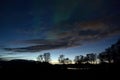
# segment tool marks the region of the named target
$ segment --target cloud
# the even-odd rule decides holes
[[[9,60],[21,58],[22,57],[10,57],[4,56],[0,56],[0,60]]]
[[[83,22],[77,21],[73,23],[72,24],[68,22],[64,22],[54,27],[52,30],[46,31],[48,33],[44,33],[46,34],[46,37],[43,39],[37,39],[22,41],[20,42],[27,44],[34,44],[34,46],[23,47],[17,48],[4,48],[4,50],[18,52],[36,52],[44,50],[54,49],[70,47],[77,46],[79,46],[85,43],[85,41],[93,41],[102,39],[107,37],[116,35],[120,35],[120,26],[118,22],[119,20],[120,19],[116,19],[120,17],[117,15],[114,16],[109,16],[102,19],[90,21]]]
[[[63,27],[65,27],[69,28],[65,31],[61,33],[58,33],[59,37],[58,38],[68,37],[69,36],[74,37],[76,36],[78,38],[83,38],[87,39],[91,38],[95,39],[94,38],[98,39],[96,38],[102,38],[110,36],[117,34],[120,34],[120,29],[119,25],[120,26],[119,22],[120,18],[119,15],[114,15],[112,16],[107,16],[104,18],[102,18],[98,20],[89,21],[81,22],[80,21],[73,23],[75,24],[70,25],[71,23],[69,25],[69,23],[61,25],[60,26],[57,30],[56,28],[57,31],[55,32],[59,32],[59,30],[63,30],[62,31],[66,28]]]
[[[69,46],[69,43],[64,41],[55,41],[57,42],[49,41],[48,42],[45,40],[46,41],[42,40],[38,39],[40,40],[29,40],[24,42],[31,44],[29,43],[33,44],[32,43],[38,44],[34,46],[25,47],[19,48],[4,48],[4,50],[18,52],[36,52],[44,50],[54,49],[59,48],[63,48],[64,46],[64,48]]]

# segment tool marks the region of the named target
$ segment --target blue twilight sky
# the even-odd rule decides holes
[[[120,37],[120,4],[119,0],[1,0],[0,3],[0,53],[1,57],[4,57],[14,59],[24,58],[25,59],[34,59],[40,54],[42,54],[46,52],[50,52],[51,53],[51,57],[53,61],[57,60],[57,59],[60,54],[64,54],[65,56],[70,58],[73,59],[75,55],[80,55],[80,54],[84,55],[91,52],[98,53],[102,52],[105,48],[109,47],[117,41]]]

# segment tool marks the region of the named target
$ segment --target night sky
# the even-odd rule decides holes
[[[46,52],[50,52],[51,53],[51,57],[53,61],[56,61],[60,54],[63,54],[71,59],[72,59],[77,55],[84,55],[88,53],[97,53],[97,54],[105,50],[105,48],[109,47],[117,41],[120,37],[120,1],[118,0],[1,0],[0,3],[0,55],[3,57],[7,57],[13,59],[36,59],[37,56]]]

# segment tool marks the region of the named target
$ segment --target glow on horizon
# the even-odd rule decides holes
[[[5,53],[3,57],[10,58],[8,57],[12,57],[12,59],[21,59],[34,60],[36,61],[37,60],[37,56],[42,54],[43,55],[45,53],[49,52],[51,55],[51,63],[55,64],[58,63],[58,59],[59,55],[63,54],[64,56],[65,54],[65,58],[68,58],[73,61],[75,56],[80,55],[84,55],[84,56],[89,53],[96,53],[98,54],[103,51],[107,48],[111,46],[112,44],[116,43],[116,42],[119,38],[120,37],[115,37],[113,38],[107,38],[104,40],[102,40],[90,43],[87,43],[83,45],[75,47],[69,48],[56,49],[50,50],[46,50],[38,52],[33,52],[35,53],[29,52],[25,53],[15,52],[10,52],[7,54],[6,54],[7,52],[3,52]],[[2,54],[2,51],[1,52]]]

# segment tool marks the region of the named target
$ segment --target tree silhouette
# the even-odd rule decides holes
[[[113,49],[109,48],[105,50],[106,54],[106,58],[109,63],[112,63],[113,59],[113,53],[110,51]]]
[[[71,64],[72,62],[73,61],[68,58],[65,58],[64,55],[60,55],[58,59],[59,63],[64,64]]]
[[[49,64],[50,60],[50,53],[44,53],[43,58],[44,56],[44,62],[48,62]]]
[[[64,58],[65,60],[64,55],[60,55],[58,59],[59,63],[65,64],[63,63],[65,63],[64,60]]]
[[[78,64],[79,62],[79,56],[75,56],[74,62],[76,63],[74,64]]]
[[[88,61],[86,62],[90,62],[92,65],[96,60],[96,54],[92,53],[88,54],[87,53],[86,57]]]
[[[112,45],[110,49],[111,51],[112,61],[113,59],[114,63],[120,63],[120,40],[118,40],[118,42],[116,44]]]
[[[65,58],[64,61],[65,64],[71,64],[72,62],[69,58]]]
[[[100,63],[103,63],[104,61],[102,53],[103,55],[103,52],[98,55],[98,59],[100,60]]]
[[[99,58],[101,62],[106,62],[111,63],[113,59],[111,58],[113,57],[111,51],[109,47],[108,49],[107,49],[103,52],[99,54],[98,58]]]
[[[37,61],[44,62],[48,62],[49,63],[51,59],[50,58],[50,53],[44,53],[43,55],[39,55],[37,58]]]
[[[98,58],[99,58],[101,62],[106,62],[111,63],[115,62],[113,63],[120,63],[120,41],[119,39],[117,43],[112,45],[112,46],[108,48],[103,52],[99,54]]]
[[[84,60],[84,56],[82,55],[78,56],[75,56],[74,62],[77,64],[81,64]]]
[[[37,58],[37,61],[44,62],[44,58],[43,55],[39,55]]]

